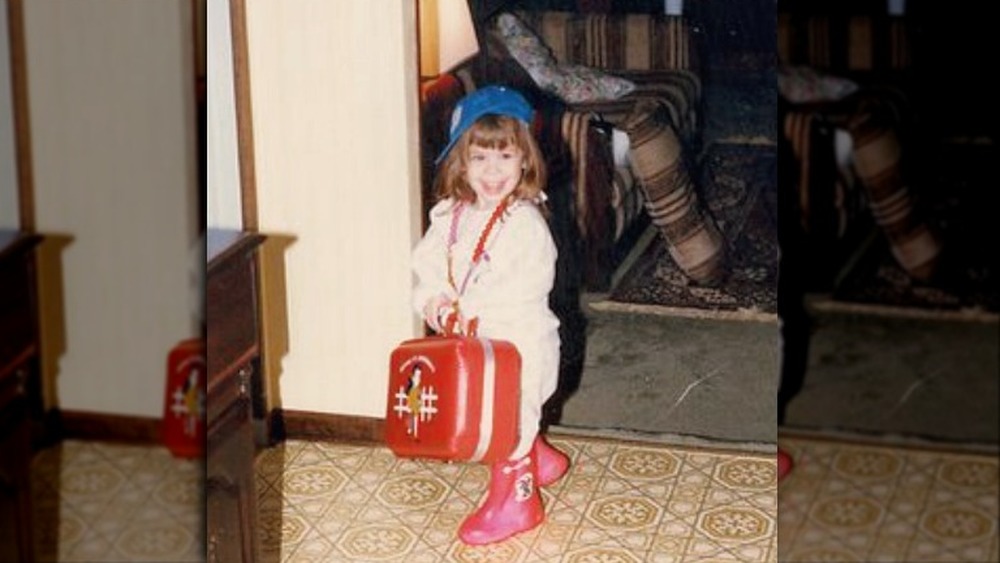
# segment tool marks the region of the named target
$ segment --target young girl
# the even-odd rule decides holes
[[[547,169],[530,129],[534,111],[520,93],[505,87],[491,86],[477,90],[461,100],[453,111],[448,144],[439,156],[436,186],[439,201],[430,212],[430,226],[412,254],[415,275],[414,306],[431,328],[440,332],[451,314],[465,330],[475,318],[478,336],[507,340],[517,346],[522,362],[520,398],[498,399],[497,404],[520,409],[520,441],[508,460],[493,464],[486,500],[460,527],[459,536],[465,543],[477,545],[499,541],[538,525],[545,517],[537,485],[549,485],[568,470],[569,458],[546,443],[538,433],[543,404],[556,390],[560,355],[559,322],[547,303],[553,285],[557,251],[541,207]]]

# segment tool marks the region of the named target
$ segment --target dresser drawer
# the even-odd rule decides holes
[[[210,263],[206,283],[207,348],[208,352],[207,364],[208,373],[214,375],[231,371],[246,353],[257,346],[259,325],[257,314],[258,309],[256,283],[255,246],[228,252]]]
[[[8,247],[0,256],[0,294],[0,366],[5,366],[10,364],[27,349],[32,348],[37,337],[37,330],[34,313],[35,299],[34,276],[32,255],[22,244],[20,252]]]
[[[26,400],[27,396],[29,371],[27,367],[27,361],[13,365],[5,366],[0,372],[0,413],[4,413],[0,418],[5,420],[15,411],[18,417],[27,418]]]
[[[232,370],[223,374],[215,374],[209,379],[207,389],[207,421],[209,434],[213,433],[214,427],[221,419],[223,415],[234,408],[239,409],[247,408],[248,414],[253,390],[253,377],[258,365],[256,357],[246,359]]]

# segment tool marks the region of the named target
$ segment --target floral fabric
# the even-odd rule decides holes
[[[804,103],[827,102],[839,100],[853,93],[858,89],[858,85],[852,81],[845,78],[819,72],[810,66],[779,66],[778,73],[778,88],[782,96],[793,103]]]
[[[572,64],[559,64],[550,50],[535,33],[513,14],[503,13],[497,17],[496,32],[507,48],[512,57],[525,69],[540,88],[556,95],[568,104],[618,99],[635,90],[635,84],[630,80],[605,73],[592,67]]]

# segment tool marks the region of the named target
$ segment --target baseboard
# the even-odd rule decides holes
[[[267,444],[257,444],[266,447],[287,439],[374,444],[383,443],[384,419],[380,418],[293,410],[274,410],[269,413],[266,421],[262,421],[268,435]],[[57,427],[53,432],[59,440],[71,439],[121,442],[139,444],[160,444],[162,440],[160,419],[81,411],[60,411],[53,413],[53,424]]]
[[[385,422],[383,418],[290,410],[281,410],[279,414],[285,439],[314,441],[345,442],[365,444],[383,443]]]
[[[162,444],[161,418],[153,418],[82,411],[60,410],[57,415],[59,427],[57,431],[62,440],[70,439],[100,441],[120,442],[145,445]]]

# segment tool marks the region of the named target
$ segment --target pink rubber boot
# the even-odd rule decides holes
[[[540,435],[537,435],[533,444],[532,451],[538,461],[538,478],[539,486],[547,486],[552,484],[559,480],[567,471],[569,466],[569,458],[559,450],[552,446]]]
[[[482,545],[501,541],[518,533],[532,529],[544,520],[544,511],[539,491],[536,485],[537,477],[537,462],[533,452],[519,460],[498,462],[492,466],[489,487],[486,499],[480,507],[461,524],[458,534],[463,543],[474,545]]]
[[[779,447],[777,455],[777,478],[778,482],[782,481],[792,469],[794,463],[790,455],[785,451]]]

